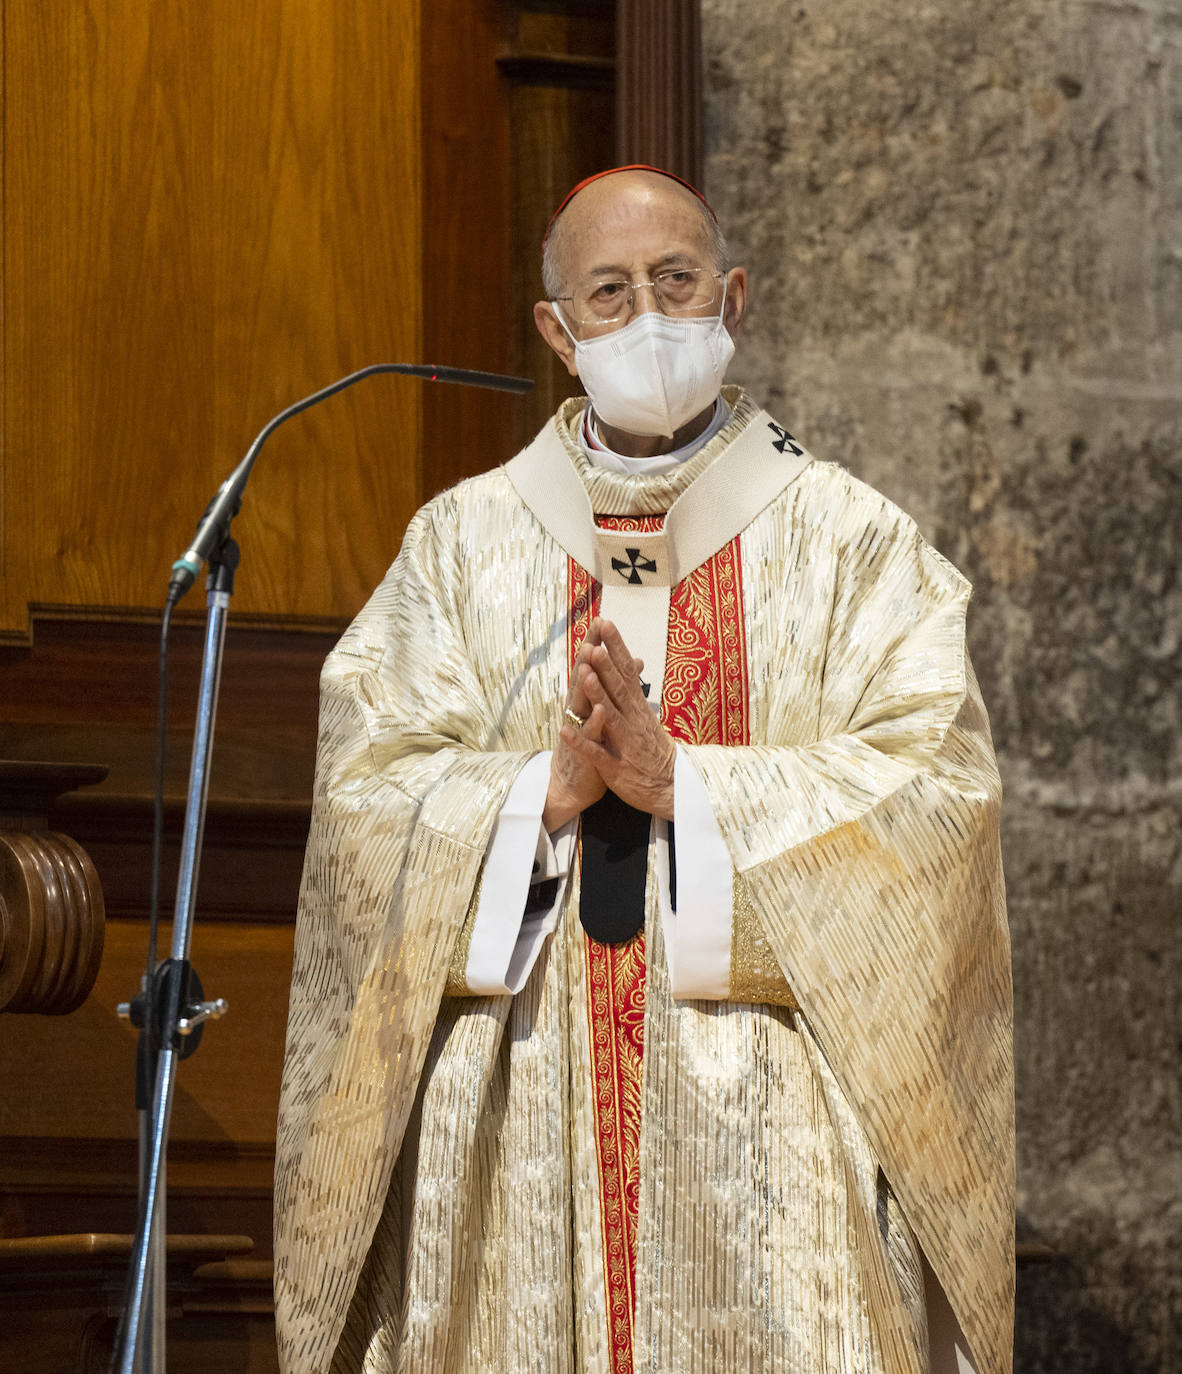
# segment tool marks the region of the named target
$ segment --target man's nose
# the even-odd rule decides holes
[[[654,284],[650,281],[643,281],[634,285],[632,289],[633,300],[632,305],[632,314],[636,316],[646,313],[663,313],[661,303],[657,296]]]

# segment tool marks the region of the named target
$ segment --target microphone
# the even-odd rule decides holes
[[[226,537],[230,523],[240,511],[243,492],[261,446],[274,430],[289,418],[370,376],[387,373],[516,393],[524,393],[532,388],[533,380],[494,373],[432,365],[396,364],[374,364],[356,371],[291,405],[276,416],[260,431],[241,462],[221,485],[199,521],[193,541],[182,556],[173,563],[166,602],[171,609],[190,588],[210,555]]]

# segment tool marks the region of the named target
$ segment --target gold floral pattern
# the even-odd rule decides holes
[[[588,1006],[600,1189],[609,1346],[613,1374],[632,1374],[637,1216],[639,1200],[639,1173],[645,985],[645,941],[643,929],[623,945],[609,946],[587,938]]]

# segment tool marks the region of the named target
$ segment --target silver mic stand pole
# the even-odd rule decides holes
[[[204,1021],[224,1015],[228,1008],[224,999],[205,1001],[189,960],[198,873],[208,793],[209,774],[227,616],[239,554],[236,542],[227,536],[209,562],[206,633],[169,960],[160,965],[144,998],[141,1014],[152,1019],[158,1044],[152,1099],[148,1111],[141,1114],[141,1216],[131,1263],[128,1298],[113,1368],[118,1374],[165,1374],[166,1240],[165,1157],[171,1116],[177,1061],[195,1051]],[[135,1022],[137,1009],[129,1005],[125,1013]]]

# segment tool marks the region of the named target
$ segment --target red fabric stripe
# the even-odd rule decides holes
[[[612,1374],[632,1374],[645,990],[645,936],[643,930],[623,946],[605,946],[586,937],[589,1030],[610,1356]],[[662,720],[673,736],[688,743],[748,743],[748,681],[742,605],[739,541],[735,539],[672,590],[668,646],[662,697]],[[568,664],[570,668],[598,609],[601,588],[571,559],[569,565]],[[661,527],[664,517],[601,517],[600,524],[611,529],[650,532]]]

